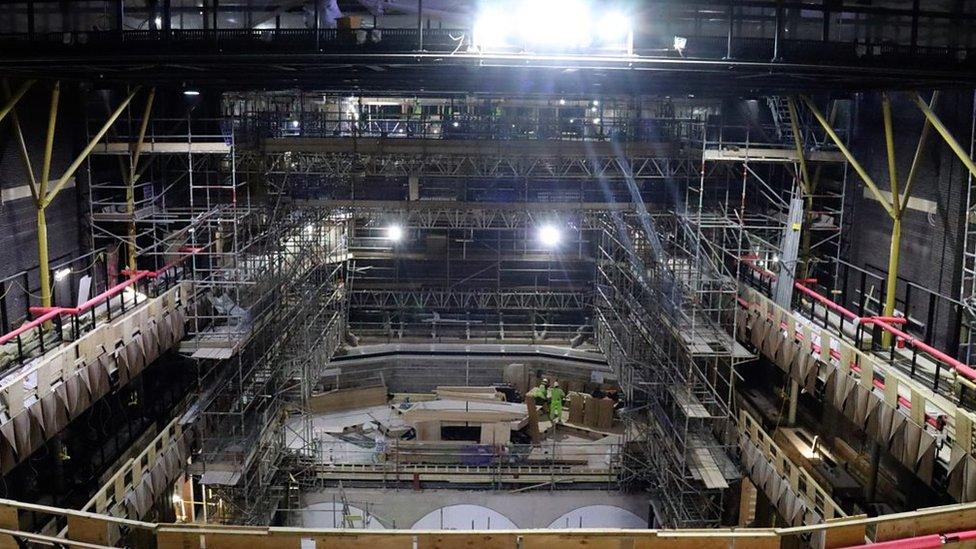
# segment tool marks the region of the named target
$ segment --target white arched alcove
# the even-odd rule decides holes
[[[647,521],[630,511],[622,508],[610,505],[593,505],[579,508],[566,513],[550,523],[549,528],[611,528],[642,529],[647,528]]]
[[[429,513],[413,524],[412,529],[423,530],[460,530],[517,529],[516,524],[502,514],[492,509],[477,505],[459,504],[439,508]]]
[[[343,528],[343,509],[341,503],[323,502],[307,506],[302,512],[303,528]],[[351,520],[352,527],[358,529],[381,530],[386,528],[379,520],[357,507],[348,506],[348,515],[361,518]],[[349,528],[348,524],[344,527]]]

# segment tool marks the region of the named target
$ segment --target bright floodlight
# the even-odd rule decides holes
[[[600,40],[605,41],[617,41],[626,39],[630,33],[631,29],[629,17],[620,12],[610,12],[603,16],[598,23],[597,30]]]
[[[195,96],[199,96],[200,94],[201,93],[197,90],[193,89],[187,89],[183,91],[183,95],[190,97]]]
[[[556,247],[560,243],[562,236],[558,227],[554,225],[549,224],[541,226],[538,230],[538,239],[543,246],[550,248]]]
[[[506,45],[509,38],[508,30],[511,24],[509,20],[500,12],[495,10],[491,10],[481,13],[478,17],[475,23],[473,31],[473,41],[480,49],[491,48],[498,48]]]
[[[386,236],[388,240],[395,242],[402,240],[404,233],[403,228],[397,225],[391,225],[386,230]]]
[[[523,43],[554,47],[577,47],[589,45],[592,40],[592,32],[590,26],[591,16],[587,5],[582,0],[528,0],[520,3],[517,13],[517,18],[520,37]]]
[[[497,0],[490,8],[480,11],[475,20],[472,44],[482,52],[496,51],[537,52],[587,49],[593,47],[601,50],[620,51],[630,51],[631,23],[625,14],[615,11],[607,12],[604,4],[595,0]]]

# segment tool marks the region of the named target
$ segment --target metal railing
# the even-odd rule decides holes
[[[0,348],[6,353],[4,366],[0,368],[0,373],[23,363],[30,358],[42,355],[68,341],[75,341],[104,322],[109,322],[151,298],[156,297],[188,277],[185,261],[192,252],[155,271],[138,271],[132,274],[123,272],[128,277],[74,307],[27,307],[27,313],[36,317],[0,336]],[[56,270],[54,279],[58,280],[60,270]],[[104,280],[112,279],[106,271]],[[9,283],[9,279],[0,283]]]
[[[614,114],[604,111],[590,112],[586,109],[562,109],[559,114],[529,114],[503,111],[499,112],[438,114],[420,113],[394,115],[390,114],[315,112],[282,113],[270,112],[250,112],[241,118],[239,128],[246,138],[378,138],[464,140],[538,140],[646,142],[701,141],[701,122],[697,119],[651,118]]]

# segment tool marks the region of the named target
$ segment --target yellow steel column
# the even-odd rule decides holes
[[[137,253],[136,248],[135,198],[135,185],[139,176],[137,169],[144,139],[147,129],[155,95],[155,88],[151,88],[148,95],[139,131],[138,140],[135,145],[134,151],[130,160],[130,167],[126,189],[126,206],[128,219],[127,264],[130,271],[135,271],[137,267],[136,258]]]
[[[801,95],[801,100],[807,105],[811,112],[824,129],[827,134],[836,145],[838,149],[875,197],[892,217],[894,213],[892,205],[884,196],[866,170],[856,159],[840,138],[812,100],[805,96]]]
[[[27,80],[21,85],[13,95],[8,95],[6,102],[0,109],[0,121],[2,121],[8,113],[12,111],[18,102],[27,91],[33,84],[35,80]],[[6,86],[6,81],[3,82]]]
[[[887,93],[882,93],[882,107],[891,194],[891,200],[893,212],[892,217],[893,224],[890,242],[890,248],[885,301],[882,315],[888,317],[893,316],[895,309],[897,293],[897,280],[899,265],[902,214],[901,209],[893,133],[893,126],[890,99]],[[891,338],[889,333],[885,332],[883,339],[883,346],[889,345]]]
[[[60,82],[55,82],[51,97],[47,130],[41,176],[38,192],[39,199],[37,203],[38,258],[39,264],[39,275],[41,306],[50,307],[52,303],[49,259],[48,250],[47,231],[45,210],[48,202],[44,199],[46,193],[50,175],[54,139],[56,126],[60,92]]]
[[[957,156],[975,178],[976,176],[976,164],[965,150],[952,135],[933,110],[921,97],[916,91],[911,95],[917,105],[932,125],[937,130]]]

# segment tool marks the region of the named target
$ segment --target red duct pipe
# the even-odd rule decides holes
[[[14,330],[0,337],[0,346],[13,340],[22,334],[42,324],[51,320],[59,315],[61,311],[55,310],[51,310],[34,320],[26,323]]]
[[[795,288],[810,297],[816,300],[825,306],[853,320],[866,324],[873,324],[903,340],[908,345],[933,357],[971,380],[976,382],[976,370],[941,351],[916,339],[909,334],[873,317],[860,318],[855,314],[809,288],[796,282]]]
[[[135,276],[131,277],[120,283],[111,287],[76,307],[30,307],[29,310],[32,314],[45,314],[55,311],[61,314],[79,314],[86,311],[118,294],[131,285],[146,277],[145,274]]]
[[[903,317],[893,317],[875,316],[873,317],[866,317],[875,321],[879,321],[890,324],[907,324],[907,318]]]
[[[866,548],[875,549],[933,549],[940,548],[948,544],[960,543],[965,541],[976,540],[976,530],[963,531],[948,533],[933,534],[880,542],[845,547],[844,549]]]
[[[834,311],[853,321],[869,324],[873,324],[903,340],[908,345],[933,357],[966,377],[970,380],[976,382],[976,370],[937,349],[917,340],[912,336],[892,326],[880,317],[869,317],[861,318],[853,312],[843,307],[830,299],[823,296],[799,282],[795,282],[794,287],[802,293],[815,300],[825,307]],[[741,259],[754,270],[768,277],[774,277],[775,274],[753,264],[754,259],[747,256]]]

